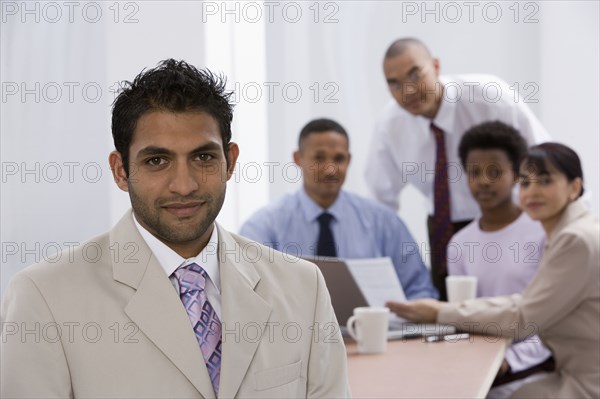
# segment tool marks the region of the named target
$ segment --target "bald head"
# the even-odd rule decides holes
[[[383,70],[390,92],[399,105],[411,114],[423,116],[433,120],[441,103],[443,92],[443,86],[439,80],[440,63],[438,59],[432,57],[428,49],[420,40],[412,38],[398,39],[390,45],[383,61]]]
[[[431,55],[428,49],[424,43],[418,39],[414,38],[403,38],[395,41],[389,46],[385,54],[385,59],[390,59],[403,54],[407,50],[410,48],[414,48],[419,50],[423,52],[431,59]]]

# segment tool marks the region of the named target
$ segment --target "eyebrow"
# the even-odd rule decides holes
[[[148,156],[165,155],[175,155],[175,152],[169,149],[163,147],[153,146],[148,146],[138,151],[137,158]],[[207,151],[214,151],[222,149],[220,145],[214,142],[209,142],[209,143],[199,146],[191,150],[188,154],[194,154]]]
[[[413,66],[413,67],[409,69],[410,70],[406,73],[406,77],[407,76],[418,70],[423,69],[423,67],[416,65]]]
[[[421,69],[422,68],[414,64],[414,66],[409,69],[409,70],[405,75],[405,77],[407,77],[417,70]],[[397,83],[399,80],[394,77],[395,78],[391,78],[385,80],[389,83]]]
[[[532,172],[528,174],[519,173],[519,178],[528,178],[532,176],[530,175],[543,176],[550,176],[550,173],[546,172],[537,173],[533,172]]]

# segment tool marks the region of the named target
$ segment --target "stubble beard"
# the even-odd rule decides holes
[[[129,193],[132,206],[134,212],[139,221],[144,224],[147,229],[160,240],[180,244],[196,240],[203,236],[208,229],[212,226],[222,207],[224,202],[226,191],[226,186],[224,186],[222,191],[215,197],[208,194],[177,198],[176,201],[186,202],[193,201],[200,201],[204,203],[201,205],[206,211],[206,216],[195,225],[181,226],[175,226],[165,221],[161,216],[161,212],[167,212],[159,204],[167,202],[164,199],[154,201],[154,204],[149,204],[136,193],[135,189],[129,183]],[[168,202],[173,202],[170,198]]]

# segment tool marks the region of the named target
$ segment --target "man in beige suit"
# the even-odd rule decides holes
[[[322,275],[314,265],[285,255],[228,232],[215,223],[239,152],[237,144],[230,142],[232,111],[222,80],[182,62],[168,60],[138,76],[115,100],[112,127],[116,150],[109,157],[116,184],[130,195],[133,211],[128,211],[112,230],[87,242],[56,262],[30,266],[12,279],[2,306],[1,397],[176,398],[222,398],[349,397],[345,350]],[[181,274],[197,267],[202,281],[200,288],[186,289],[188,282]],[[191,309],[199,310],[199,320],[195,320]]]

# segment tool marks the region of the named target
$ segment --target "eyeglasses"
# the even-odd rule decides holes
[[[388,86],[390,90],[397,91],[402,91],[407,87],[411,87],[408,85],[413,85],[421,81],[425,75],[429,66],[427,65],[421,67],[413,68],[406,77],[405,79],[398,81],[388,81]]]

